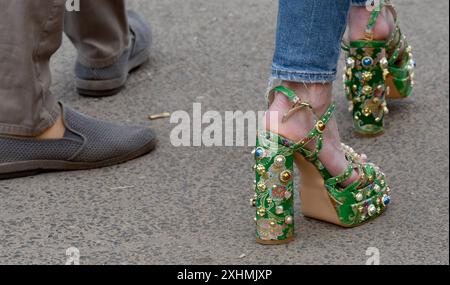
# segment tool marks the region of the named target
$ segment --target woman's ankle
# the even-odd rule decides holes
[[[372,12],[365,7],[352,7],[350,11],[349,18],[349,39],[352,41],[361,40],[365,40],[365,34],[366,28]],[[378,18],[373,30],[373,40],[384,40],[388,39],[392,32],[395,27],[395,21],[393,16],[391,12],[384,7]]]
[[[317,117],[321,117],[327,110],[333,101],[332,88],[333,87],[332,83],[314,83],[310,84],[293,82],[283,81],[282,85],[294,91],[297,95],[302,101],[311,105],[314,113]]]
[[[270,130],[292,140],[297,141],[302,140],[314,126],[315,120],[320,117],[325,113],[332,101],[332,84],[309,84],[290,82],[284,81],[282,85],[294,91],[296,94],[303,102],[308,103],[312,106],[313,110],[312,112],[308,110],[301,110],[295,113],[286,121],[283,120],[284,115],[292,108],[292,103],[284,96],[280,94],[276,94],[274,100],[270,106],[269,111],[266,115],[265,123],[266,129]]]
[[[331,83],[321,84],[309,84],[290,82],[283,82],[282,85],[294,91],[303,102],[311,104],[313,111],[304,109],[293,114],[287,121],[283,122],[283,115],[289,111],[293,104],[283,95],[277,93],[266,117],[266,129],[276,133],[295,142],[301,141],[314,127],[315,121],[325,113],[333,100]],[[324,143],[321,154],[319,158],[324,164],[331,175],[336,176],[341,174],[348,168],[348,163],[342,150],[341,142],[337,125],[333,117],[328,123],[327,129],[324,133]],[[356,171],[349,180],[343,184],[348,186],[358,178]],[[316,144],[312,142],[307,146],[313,150]]]

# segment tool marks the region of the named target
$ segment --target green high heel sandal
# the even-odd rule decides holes
[[[353,115],[355,131],[361,134],[371,136],[382,134],[384,130],[384,118],[389,112],[386,99],[396,99],[407,98],[412,94],[414,82],[414,69],[416,65],[412,52],[412,48],[408,44],[405,37],[400,30],[396,11],[390,1],[384,0],[373,11],[366,29],[365,40],[343,43],[342,48],[347,53],[344,73],[344,90],[349,103],[349,110]],[[395,21],[395,28],[389,39],[385,41],[373,41],[373,30],[378,17],[384,6],[393,14]]]
[[[256,207],[256,239],[259,244],[279,244],[288,242],[294,239],[294,162],[300,171],[300,194],[303,216],[330,222],[343,227],[355,227],[374,219],[382,214],[391,200],[390,195],[390,189],[386,183],[384,174],[374,165],[366,162],[350,147],[343,145],[349,165],[345,173],[333,178],[318,158],[323,145],[323,133],[336,108],[333,103],[324,115],[317,122],[314,129],[309,133],[305,139],[297,143],[269,131],[258,132],[256,148],[253,152],[256,163],[254,167],[256,178],[254,187],[255,193],[251,200],[251,205]],[[300,100],[293,91],[282,86],[278,86],[272,90],[269,96],[269,105],[273,100],[275,93],[284,95],[294,104],[284,118],[285,121],[295,112],[307,109],[312,109],[309,104]],[[339,185],[348,180],[356,168],[361,178],[347,187]],[[313,150],[307,148],[315,142]]]

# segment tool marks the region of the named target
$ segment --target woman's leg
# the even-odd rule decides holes
[[[310,112],[296,112],[286,123],[281,122],[283,115],[292,107],[284,96],[277,96],[269,109],[267,120],[267,129],[277,129],[278,133],[294,141],[301,141],[314,126],[316,117],[322,116],[333,100],[332,89],[332,83],[336,77],[337,65],[340,53],[340,45],[347,21],[348,12],[351,4],[349,0],[304,0],[300,1],[292,0],[280,0],[279,7],[278,24],[276,42],[276,49],[273,61],[272,76],[274,80],[279,80],[284,85],[295,91],[302,100],[312,105],[314,115]],[[348,162],[343,151],[336,121],[332,118],[324,134],[323,148],[319,158],[333,177],[342,173],[348,168]],[[348,180],[348,184],[357,179],[358,175],[354,173],[352,178]],[[277,126],[273,126],[273,122],[277,122]],[[278,118],[273,118],[274,114]]]
[[[350,41],[360,40],[364,39],[365,35],[365,31],[368,22],[370,18],[371,14],[373,8],[377,1],[383,1],[379,0],[373,2],[364,0],[352,0],[352,7],[350,10],[349,17],[348,36]],[[395,25],[395,21],[393,15],[389,13],[387,9],[383,9],[380,14],[374,27],[373,34],[374,32],[374,40],[384,40],[388,38],[393,30]]]

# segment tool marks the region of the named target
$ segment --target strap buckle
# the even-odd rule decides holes
[[[308,108],[312,111],[312,107],[309,103],[303,102],[301,100],[295,93],[295,92],[288,88],[283,86],[278,86],[274,88],[273,88],[269,95],[268,99],[269,103],[269,108],[272,100],[273,102],[273,96],[274,96],[276,92],[278,92],[285,96],[293,105],[289,111],[285,114],[284,115],[282,121],[284,123],[296,112],[304,108]]]
[[[308,108],[311,110],[313,109],[311,105],[308,103],[303,102],[299,101],[297,101],[289,111],[285,114],[284,115],[282,121],[284,123],[296,112],[304,108]]]

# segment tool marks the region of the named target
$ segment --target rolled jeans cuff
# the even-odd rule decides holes
[[[330,83],[336,80],[336,72],[318,72],[298,71],[282,69],[273,67],[272,70],[272,79],[277,80],[304,83],[310,84],[313,83]]]

